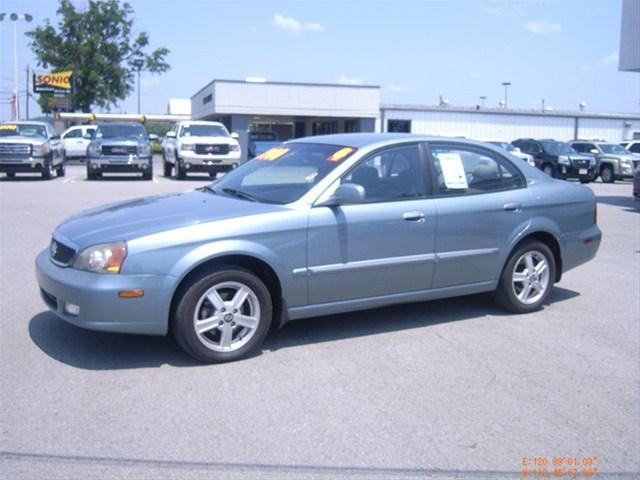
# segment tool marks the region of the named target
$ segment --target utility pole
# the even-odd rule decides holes
[[[30,96],[29,87],[29,78],[30,68],[27,64],[26,73],[25,95],[25,104],[26,120],[29,120],[29,94]]]
[[[508,107],[508,103],[507,90],[508,88],[511,84],[511,82],[502,82],[501,85],[504,86],[504,108],[507,109]]]

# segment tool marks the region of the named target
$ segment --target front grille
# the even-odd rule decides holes
[[[65,245],[57,240],[52,239],[49,250],[50,256],[55,262],[59,264],[64,266],[68,266],[71,261],[76,253],[74,249]]]
[[[589,168],[591,164],[589,160],[572,160],[572,164],[574,168]]]
[[[107,155],[137,155],[137,146],[128,146],[106,145],[102,145],[102,154]]]
[[[31,155],[31,144],[22,144],[4,143],[0,143],[0,155],[16,155],[27,156]]]
[[[195,144],[195,154],[206,154],[225,155],[229,153],[229,144]]]

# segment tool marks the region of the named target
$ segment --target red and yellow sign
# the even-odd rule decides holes
[[[66,71],[62,72],[37,74],[34,73],[33,78],[33,89],[34,93],[64,93],[68,94],[73,92],[73,71]]]

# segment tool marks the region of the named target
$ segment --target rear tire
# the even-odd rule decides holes
[[[217,363],[237,360],[250,354],[256,350],[267,335],[272,319],[273,308],[270,294],[263,282],[251,272],[240,268],[228,265],[220,265],[204,276],[197,277],[179,289],[176,295],[177,302],[172,321],[172,331],[179,345],[194,358],[205,363]]]
[[[539,309],[546,300],[552,290],[555,279],[556,271],[555,259],[549,247],[540,241],[528,240],[513,251],[504,267],[495,295],[496,301],[504,308],[513,313],[528,313]]]
[[[612,167],[608,165],[606,165],[601,168],[600,175],[601,179],[603,183],[614,183],[615,181],[615,176]]]

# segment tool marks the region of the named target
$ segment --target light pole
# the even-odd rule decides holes
[[[507,109],[508,105],[508,97],[507,92],[508,88],[511,84],[511,82],[502,82],[501,85],[504,86],[504,108]]]
[[[479,98],[481,102],[481,106],[483,109],[485,105],[485,101],[487,98],[487,96],[480,96]]]
[[[142,69],[144,65],[144,61],[142,60],[136,60],[132,63],[136,69],[137,73],[137,113],[140,114],[140,74]]]
[[[20,116],[19,112],[18,89],[18,68],[17,45],[17,27],[16,25],[18,20],[23,20],[30,23],[34,17],[30,14],[19,14],[13,13],[9,14],[5,13],[0,13],[0,21],[3,21],[8,14],[10,20],[13,22],[14,56],[14,93],[13,100],[14,104],[13,107],[15,120],[19,120]]]

